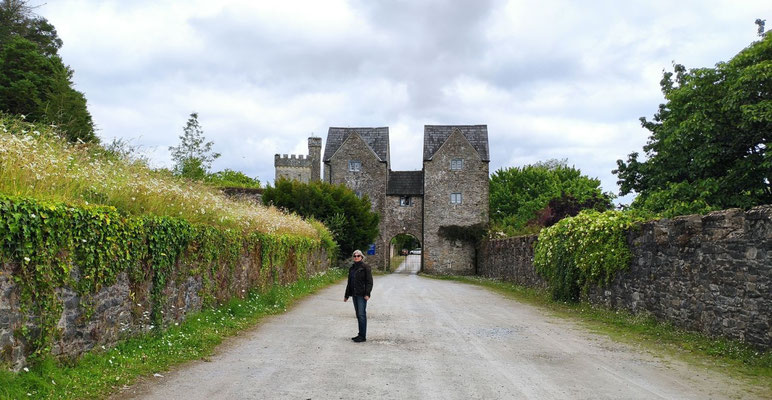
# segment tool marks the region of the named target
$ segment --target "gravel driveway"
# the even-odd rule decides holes
[[[337,284],[302,301],[285,314],[266,319],[259,326],[222,346],[209,362],[198,361],[145,381],[119,394],[115,398],[170,399],[486,399],[681,399],[748,398],[740,386],[720,375],[689,367],[679,362],[656,357],[636,349],[587,332],[568,321],[548,316],[537,308],[519,303],[475,286],[408,275],[375,276],[375,286],[368,307],[368,341],[360,344],[351,341],[357,330],[352,303],[342,301],[344,284]]]

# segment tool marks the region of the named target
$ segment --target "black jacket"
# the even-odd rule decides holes
[[[369,298],[373,285],[373,281],[371,267],[362,262],[354,262],[349,270],[348,281],[345,292],[345,298],[348,298],[352,296],[368,296]]]

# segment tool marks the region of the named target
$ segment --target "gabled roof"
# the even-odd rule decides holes
[[[487,125],[425,125],[424,130],[424,140],[423,157],[424,161],[431,160],[434,155],[450,136],[454,130],[458,130],[469,142],[478,153],[482,161],[490,161],[488,140]]]
[[[423,195],[423,171],[390,171],[389,174],[386,193],[388,195]]]
[[[382,162],[388,162],[389,131],[388,127],[369,128],[365,127],[351,128],[329,127],[328,134],[323,159],[324,162],[329,161],[330,159],[350,135],[354,132],[358,133],[360,136]]]

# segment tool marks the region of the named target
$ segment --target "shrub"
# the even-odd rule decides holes
[[[607,211],[602,213],[595,211],[583,211],[576,216],[563,219],[551,227],[543,229],[536,244],[534,258],[534,265],[538,273],[545,277],[549,284],[553,299],[563,301],[578,301],[581,292],[591,283],[602,284],[609,283],[617,271],[627,268],[631,257],[630,251],[626,241],[626,233],[639,219],[628,213],[617,211]]]

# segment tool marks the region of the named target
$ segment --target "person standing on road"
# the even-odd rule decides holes
[[[352,255],[353,259],[353,263],[349,270],[348,280],[344,296],[344,302],[348,301],[349,297],[353,297],[353,302],[359,330],[359,334],[351,339],[358,343],[366,341],[366,330],[367,326],[366,311],[367,302],[370,298],[371,291],[373,286],[373,281],[371,267],[364,263],[364,258],[363,253],[359,250],[355,250]]]

